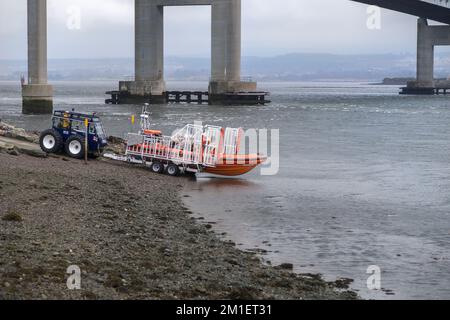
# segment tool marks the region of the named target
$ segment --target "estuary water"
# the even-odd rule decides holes
[[[207,222],[214,222],[214,229],[245,250],[257,249],[266,252],[262,258],[270,264],[293,263],[298,273],[320,273],[329,281],[342,277],[354,279],[352,286],[365,299],[450,299],[450,96],[399,96],[397,86],[381,86],[353,83],[261,83],[260,87],[271,92],[272,103],[265,106],[210,106],[186,105],[152,106],[154,125],[169,134],[175,129],[197,120],[207,124],[232,127],[280,129],[280,170],[276,176],[262,176],[258,170],[240,178],[226,179],[203,175],[189,182],[184,194],[185,203]],[[55,106],[58,110],[75,108],[80,111],[98,111],[109,134],[124,137],[127,132],[135,130],[129,120],[132,114],[139,115],[142,106],[125,105],[119,106],[104,105],[105,91],[115,88],[116,82],[55,82]],[[20,88],[17,83],[0,82],[0,118],[15,125],[41,131],[49,126],[49,116],[21,116]],[[381,271],[381,290],[372,290],[367,287],[368,266],[378,266]],[[169,89],[205,89],[208,84],[197,82],[168,82]]]

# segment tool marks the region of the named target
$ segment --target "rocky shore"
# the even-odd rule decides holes
[[[354,299],[358,297],[339,281],[332,283],[325,282],[318,275],[300,275],[292,273],[289,265],[274,267],[264,265],[255,254],[240,251],[233,244],[221,241],[208,226],[200,224],[182,204],[179,193],[184,185],[184,178],[173,178],[153,174],[146,169],[107,161],[91,161],[87,164],[61,156],[43,158],[22,154],[9,153],[4,150],[0,155],[0,299]],[[67,267],[77,265],[82,271],[81,290],[69,290],[67,286]]]
[[[0,136],[16,139],[22,141],[34,143],[38,144],[39,142],[39,133],[37,132],[27,132],[26,130],[12,126],[1,121],[1,118],[0,120]]]

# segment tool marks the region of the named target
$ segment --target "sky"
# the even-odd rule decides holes
[[[299,52],[304,53],[363,54],[382,53],[414,53],[416,49],[416,38],[417,18],[392,11],[382,10],[379,22],[379,29],[369,29],[366,24],[371,15],[367,13],[368,6],[347,0],[242,0],[242,48],[244,56],[272,56]],[[134,56],[134,0],[48,0],[48,58],[125,58]],[[211,8],[206,6],[199,7],[165,7],[165,56],[206,57],[210,55],[210,30]],[[0,59],[26,59],[26,0],[0,0]]]

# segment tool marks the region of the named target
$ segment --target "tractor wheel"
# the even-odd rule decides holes
[[[78,136],[72,136],[66,141],[65,148],[66,153],[71,157],[77,159],[83,159],[85,154],[85,149],[84,151],[85,145],[85,139]]]
[[[43,132],[40,136],[40,146],[42,150],[43,151],[47,153],[56,153],[60,151],[63,145],[63,140],[61,136],[56,130],[51,129]]]
[[[151,171],[155,173],[162,174],[164,171],[164,164],[158,161],[156,161],[152,163],[151,167]]]
[[[167,168],[167,174],[171,176],[177,176],[181,173],[180,172],[179,166],[178,166],[174,164],[169,164],[169,166]]]

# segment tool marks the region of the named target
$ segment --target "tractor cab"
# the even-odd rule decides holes
[[[40,138],[40,146],[43,151],[49,153],[56,153],[63,150],[71,157],[79,159],[83,158],[85,154],[85,144],[86,138],[88,143],[88,152],[90,156],[96,157],[100,155],[107,144],[106,134],[100,119],[95,113],[89,114],[78,113],[74,111],[55,111],[52,118],[52,128],[43,132]],[[86,128],[86,122],[88,125]]]

